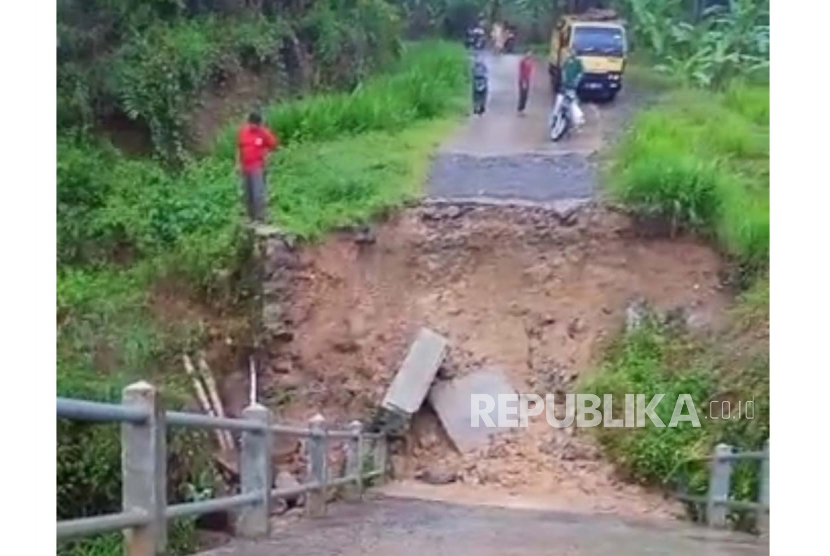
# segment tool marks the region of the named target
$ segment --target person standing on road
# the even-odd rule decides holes
[[[248,116],[247,122],[238,132],[238,159],[242,176],[243,195],[248,217],[253,221],[264,222],[266,215],[267,195],[265,173],[265,162],[267,154],[277,149],[279,145],[277,137],[266,127],[262,123],[262,116],[256,110]]]
[[[519,63],[519,92],[518,113],[523,116],[527,104],[529,93],[531,77],[533,72],[534,61],[531,52],[527,51]]]
[[[473,65],[472,78],[473,90],[472,88],[473,104],[473,110],[476,115],[483,115],[486,109],[487,96],[488,92],[488,70],[486,65],[480,56],[477,56]]]

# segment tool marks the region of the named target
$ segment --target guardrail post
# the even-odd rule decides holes
[[[150,521],[147,525],[125,530],[125,556],[156,556],[166,549],[166,522],[164,514],[166,503],[166,435],[163,409],[157,389],[144,380],[127,386],[122,392],[122,405],[147,409],[149,416],[148,421],[141,423],[121,423],[122,462],[122,503],[124,511],[142,511],[149,515]]]
[[[377,477],[377,484],[381,484],[385,481],[387,468],[388,444],[388,438],[386,434],[381,434],[377,439],[375,445],[375,458],[377,469],[380,473]]]
[[[764,458],[760,461],[759,476],[759,493],[758,502],[762,505],[757,514],[756,528],[763,534],[769,533],[769,518],[770,496],[769,484],[770,476],[769,445],[769,440],[764,445]]]
[[[358,501],[362,498],[363,486],[362,468],[363,452],[362,422],[356,420],[350,423],[348,430],[353,436],[348,439],[346,453],[346,476],[355,476],[355,482],[346,486],[345,493],[345,499],[353,501]]]
[[[709,489],[707,499],[706,518],[708,526],[717,527],[725,527],[727,523],[728,508],[725,503],[728,499],[730,487],[730,478],[732,467],[732,461],[728,458],[732,453],[732,447],[725,444],[718,444],[715,448],[710,468]]]
[[[261,431],[243,431],[240,455],[240,488],[242,493],[261,493],[260,501],[255,505],[242,508],[237,515],[236,530],[238,535],[250,538],[266,536],[270,533],[270,514],[271,500],[270,493],[272,484],[271,447],[272,434],[269,428]],[[242,411],[242,417],[247,420],[254,421],[268,427],[271,423],[270,411],[266,407],[254,402]]]
[[[310,435],[307,444],[307,455],[309,476],[310,480],[319,483],[319,488],[309,491],[307,497],[306,507],[309,517],[323,517],[326,513],[327,483],[327,439],[325,427],[325,419],[321,414],[317,414],[309,420]]]

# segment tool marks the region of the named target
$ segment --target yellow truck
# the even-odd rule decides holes
[[[560,18],[552,32],[550,48],[549,69],[554,90],[557,90],[563,62],[571,56],[576,56],[582,62],[583,74],[578,91],[581,96],[598,96],[609,100],[613,99],[622,87],[622,80],[627,53],[626,33],[624,23],[610,10],[596,10],[577,15],[566,15]]]

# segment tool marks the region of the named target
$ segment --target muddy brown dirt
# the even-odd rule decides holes
[[[375,243],[357,242],[354,234],[344,232],[301,250],[292,283],[291,303],[287,310],[295,338],[282,349],[280,368],[269,371],[274,391],[280,392],[280,418],[301,423],[319,411],[340,424],[357,416],[367,420],[380,402],[419,327],[427,326],[450,338],[450,361],[441,372],[443,379],[485,366],[500,367],[519,391],[540,393],[569,390],[578,376],[591,371],[602,348],[622,329],[626,307],[633,299],[644,298],[661,311],[682,306],[698,326],[714,325],[729,298],[719,287],[720,258],[713,250],[694,238],[644,239],[627,216],[592,205],[565,217],[542,208],[450,207],[425,206],[405,210],[377,225]],[[433,415],[426,411],[415,418],[409,461],[396,457],[398,477],[411,477],[428,470],[454,474],[474,499],[476,489],[503,495],[544,495],[587,510],[628,515],[674,515],[678,509],[661,496],[619,480],[588,438],[550,427],[543,420],[517,435],[502,437],[483,453],[463,456],[454,451]]]

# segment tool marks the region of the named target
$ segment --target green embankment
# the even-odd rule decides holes
[[[174,406],[183,403],[189,389],[182,377],[180,353],[201,346],[209,333],[198,314],[162,315],[153,306],[154,293],[160,287],[178,292],[187,302],[220,310],[232,322],[234,307],[246,302],[238,267],[245,239],[239,179],[234,160],[235,122],[218,138],[214,152],[175,171],[150,159],[130,159],[89,136],[62,134],[58,150],[58,394],[104,400],[117,400],[122,386],[140,376],[164,386],[166,400]],[[266,122],[283,138],[284,146],[268,162],[271,222],[302,238],[312,239],[333,228],[363,222],[380,211],[418,197],[431,150],[455,122],[463,103],[467,74],[465,53],[461,47],[439,42],[408,45],[395,66],[346,93],[328,93],[266,108]],[[116,510],[121,497],[117,428],[58,424],[58,517],[65,518]],[[186,500],[210,492],[214,479],[193,445],[206,440],[185,435],[172,439],[171,458],[171,500]],[[62,546],[61,553],[74,555],[115,554],[119,536],[104,536]],[[192,523],[181,522],[172,538],[174,552],[192,551]]]
[[[769,252],[769,94],[768,87],[735,83],[722,92],[689,89],[671,92],[658,106],[645,111],[638,116],[630,133],[623,139],[608,178],[610,195],[639,212],[667,218],[678,227],[687,227],[714,238],[726,252],[753,269],[764,269],[767,264]]]
[[[611,157],[605,177],[609,196],[639,216],[666,219],[678,233],[691,232],[711,241],[740,271],[739,294],[723,325],[710,336],[693,333],[655,314],[641,330],[622,334],[581,388],[600,395],[609,393],[622,400],[625,393],[645,394],[647,400],[659,393],[666,394],[657,413],[667,424],[679,394],[690,394],[699,412],[701,427],[696,428],[681,422],[677,428],[657,428],[647,420],[645,428],[601,428],[594,431],[607,457],[626,475],[643,484],[668,487],[687,475],[690,493],[705,493],[708,475],[705,463],[683,463],[688,459],[709,455],[716,444],[723,442],[743,449],[758,450],[769,437],[769,89],[766,83],[729,82],[716,89],[701,89],[679,86],[677,80],[661,77],[642,66],[634,68],[633,75],[663,89],[657,104],[639,113]],[[751,501],[757,494],[757,464],[740,464],[734,472],[731,497]],[[718,418],[724,401],[729,403],[731,419],[708,418],[712,401]],[[753,527],[746,513],[732,512],[731,517],[740,528]],[[738,418],[738,404],[752,400],[752,419],[745,412]]]

